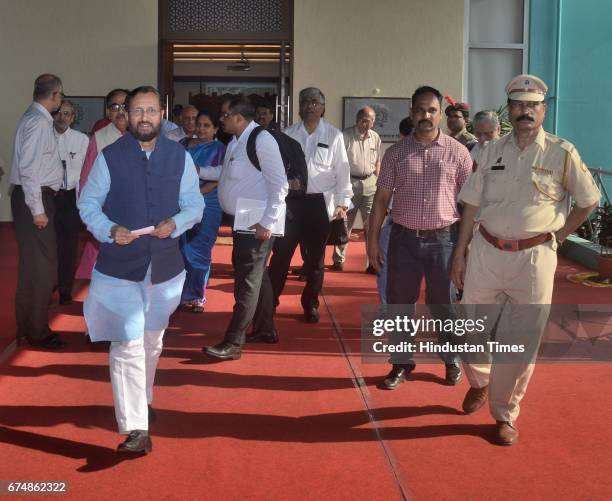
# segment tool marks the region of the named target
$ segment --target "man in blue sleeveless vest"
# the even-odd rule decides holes
[[[84,305],[84,314],[92,341],[107,340],[112,342],[109,353],[112,389],[119,432],[129,436],[118,448],[119,453],[149,453],[152,448],[148,428],[155,415],[151,407],[153,383],[157,363],[162,350],[162,340],[170,315],[178,306],[185,277],[184,265],[177,239],[185,231],[201,220],[204,206],[194,163],[182,146],[159,134],[163,114],[160,96],[154,87],[142,86],[131,91],[126,98],[130,132],[103,150],[97,158],[78,203],[81,217],[90,231],[101,243],[99,255],[93,272],[89,293]]]

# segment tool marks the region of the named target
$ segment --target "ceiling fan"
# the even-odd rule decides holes
[[[235,64],[230,64],[225,67],[229,71],[249,71],[251,70],[251,66],[247,58],[245,57],[244,52],[241,52],[241,57],[239,61]]]

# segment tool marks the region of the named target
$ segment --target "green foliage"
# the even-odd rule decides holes
[[[576,231],[576,234],[582,238],[595,242],[602,246],[602,253],[604,253],[604,248],[608,248],[612,247],[612,205],[607,202],[602,206],[596,208],[592,213]],[[608,252],[612,249],[606,249]]]
[[[508,114],[507,105],[501,105],[500,107],[492,111],[495,111],[499,117],[501,133],[502,136],[512,131],[512,126],[508,118]],[[473,125],[471,121],[467,125],[467,130],[471,133],[473,133]]]

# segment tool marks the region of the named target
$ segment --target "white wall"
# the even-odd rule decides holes
[[[115,87],[131,88],[141,84],[157,84],[157,0],[52,0],[0,0],[0,60],[2,64],[0,83],[0,93],[2,97],[3,119],[0,123],[0,158],[4,158],[8,164],[0,186],[0,221],[11,220],[8,196],[10,163],[14,133],[18,120],[31,101],[34,78],[45,71],[55,73],[63,79],[65,94],[102,96]]]
[[[462,94],[464,4],[459,0],[360,0],[331,1],[327,0],[295,0],[293,110],[297,111],[298,90],[308,86],[317,86],[326,94],[326,118],[339,128],[342,124],[342,96],[372,96],[378,87],[381,97],[409,97],[418,86],[426,84],[436,87],[444,94],[450,94],[459,98]]]
[[[296,111],[297,95],[301,88],[312,85],[320,87],[327,96],[326,117],[337,126],[341,126],[342,96],[372,96],[374,88],[380,89],[380,96],[409,97],[417,86],[427,84],[437,87],[445,94],[462,96],[463,48],[463,2],[459,0],[312,0],[295,0],[293,107]],[[42,72],[53,72],[63,78],[66,95],[105,95],[113,86],[130,88],[142,84],[157,84],[157,0],[20,0],[0,0],[0,59],[2,66],[0,93],[3,97],[3,119],[0,123],[0,156],[7,164],[11,161],[13,134],[19,118],[31,101],[33,79]],[[0,220],[10,220],[7,167],[0,186]]]

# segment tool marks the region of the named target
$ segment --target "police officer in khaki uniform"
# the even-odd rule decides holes
[[[572,144],[543,130],[542,125],[546,110],[545,96],[548,86],[536,76],[522,74],[512,79],[507,86],[509,118],[513,126],[513,132],[487,145],[481,152],[476,170],[468,179],[458,196],[464,207],[459,235],[452,266],[452,279],[456,286],[463,289],[463,303],[467,305],[507,304],[504,308],[516,317],[511,319],[512,328],[496,332],[496,342],[511,344],[526,332],[533,333],[532,340],[536,353],[548,315],[546,307],[542,307],[539,316],[525,315],[513,305],[539,304],[544,305],[551,303],[557,258],[556,247],[580,225],[598,204],[600,193],[590,173]],[[518,431],[514,423],[519,413],[519,403],[524,395],[534,368],[532,359],[517,363],[463,363],[471,387],[462,403],[465,413],[475,412],[489,399],[490,412],[497,422],[496,442],[503,445],[512,445],[518,440]],[[568,213],[570,195],[575,200],[575,207]],[[469,254],[466,267],[466,253],[471,240]]]
[[[470,152],[477,143],[477,137],[467,131],[467,123],[469,119],[469,114],[470,106],[466,103],[451,101],[450,105],[446,107],[445,112],[447,119],[447,126],[449,130],[449,134],[455,139],[465,146]]]

